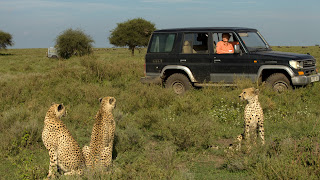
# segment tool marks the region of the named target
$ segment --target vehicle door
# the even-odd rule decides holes
[[[183,34],[181,52],[180,50],[179,59],[179,63],[180,65],[188,67],[191,71],[193,75],[198,83],[202,83],[205,81],[210,81],[210,67],[212,60],[210,56],[208,45],[209,33],[207,32],[187,32]]]
[[[246,52],[242,41],[240,41],[236,33],[232,32],[212,32],[213,44],[213,49],[212,60],[213,62],[211,66],[210,80],[213,82],[233,83],[235,79],[242,78],[248,78],[252,80],[256,80],[257,68],[259,67],[257,60],[255,60],[253,56],[251,56]],[[237,43],[240,47],[240,53],[222,54],[218,54],[216,51],[216,46],[219,41],[222,41],[222,33],[229,33],[230,37],[229,41],[233,46]]]

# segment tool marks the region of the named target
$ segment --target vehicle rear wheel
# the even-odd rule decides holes
[[[192,88],[192,85],[188,78],[183,74],[179,73],[175,73],[168,77],[167,81],[166,79],[165,87],[168,88],[172,88],[175,93],[179,95],[184,93],[188,90]]]
[[[266,83],[275,91],[280,93],[292,88],[289,80],[284,74],[280,73],[275,73],[271,75],[266,79]]]

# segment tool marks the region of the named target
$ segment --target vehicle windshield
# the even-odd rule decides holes
[[[265,42],[260,34],[256,32],[241,32],[237,34],[239,34],[243,42],[247,48],[250,52],[262,51],[271,50],[270,46]]]

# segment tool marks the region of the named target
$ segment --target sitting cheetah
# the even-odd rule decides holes
[[[85,166],[85,160],[78,144],[73,137],[65,125],[61,120],[61,117],[66,115],[66,111],[65,107],[61,104],[55,104],[53,103],[46,114],[44,122],[44,126],[42,134],[42,139],[45,146],[48,151],[49,149],[50,162],[49,169],[48,178],[55,177],[56,172],[60,169],[64,171],[64,175],[82,174]]]
[[[86,160],[86,164],[88,168],[102,167],[108,167],[111,165],[112,157],[112,153],[114,137],[115,129],[115,123],[112,112],[116,105],[116,99],[112,97],[105,97],[100,99],[100,104],[101,102],[100,108],[95,117],[95,123],[94,123],[91,137],[90,146],[83,146],[83,152]]]
[[[244,117],[245,121],[244,125],[245,125],[243,134],[238,136],[237,139],[239,141],[239,145],[237,149],[240,149],[242,139],[246,140],[248,142],[254,141],[252,142],[255,143],[256,137],[259,135],[261,139],[262,144],[265,144],[264,133],[264,125],[263,127],[264,120],[263,111],[261,106],[258,100],[259,90],[254,88],[248,88],[243,90],[239,97],[242,100],[246,100],[248,103],[245,108],[244,113]]]

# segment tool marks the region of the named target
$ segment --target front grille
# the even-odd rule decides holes
[[[303,67],[304,71],[303,69],[305,75],[307,76],[315,74],[317,74],[316,69],[316,63],[315,59],[305,59],[307,60],[303,60]]]
[[[305,68],[314,67],[316,62],[314,61],[316,60],[310,59],[306,60],[304,60],[303,63],[303,68]]]
[[[307,76],[315,74],[317,74],[316,69],[310,69],[312,70],[308,70],[304,71],[304,74]]]

